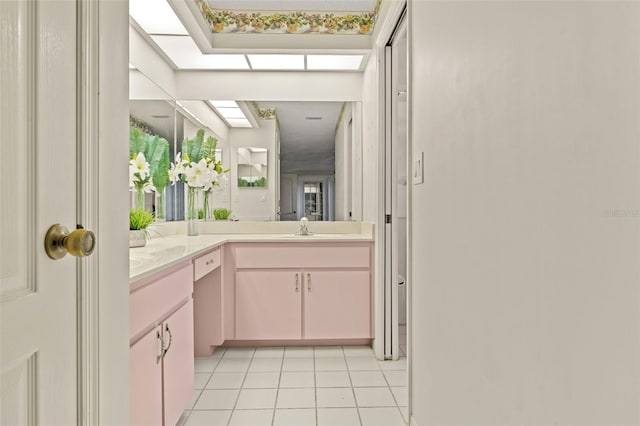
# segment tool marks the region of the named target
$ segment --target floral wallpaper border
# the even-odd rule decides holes
[[[255,12],[237,12],[215,9],[209,6],[206,0],[196,0],[203,16],[215,33],[259,33],[320,34],[357,34],[366,35],[372,33],[382,0],[376,0],[375,6],[372,12],[336,14],[332,13],[318,13],[296,12],[285,13]]]

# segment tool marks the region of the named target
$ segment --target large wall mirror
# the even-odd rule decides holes
[[[244,101],[242,107],[250,106],[253,127],[236,127],[226,122],[209,101],[197,100],[175,100],[140,71],[132,69],[130,73],[130,105],[131,128],[138,128],[165,139],[169,143],[170,161],[174,162],[185,139],[194,138],[200,129],[219,140],[215,156],[229,172],[227,184],[212,193],[212,207],[230,210],[233,218],[240,220],[298,220],[305,215],[310,221],[345,220],[358,220],[358,215],[352,215],[350,198],[361,184],[361,144],[354,138],[353,121],[354,104],[341,102],[284,101]],[[180,181],[166,188],[166,220],[184,220],[184,187]],[[144,195],[146,206],[156,213],[158,201],[154,194],[149,193]]]

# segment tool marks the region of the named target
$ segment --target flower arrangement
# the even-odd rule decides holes
[[[161,220],[165,218],[165,212],[164,191],[170,182],[168,170],[169,170],[169,145],[167,140],[156,135],[151,135],[144,132],[137,128],[130,128],[130,135],[129,187],[137,192],[137,206],[144,209],[144,193],[156,192],[157,196],[156,211],[156,219]]]
[[[221,188],[226,182],[229,169],[223,169],[220,160],[216,161],[215,154],[217,139],[210,136],[205,139],[204,129],[200,129],[194,139],[185,139],[182,144],[182,152],[176,155],[175,163],[171,164],[169,171],[169,179],[173,183],[180,179],[187,187],[187,194],[186,217],[187,221],[192,221],[199,218],[198,212],[200,208],[197,202],[198,192],[204,192],[204,204],[203,208],[206,219],[212,213],[209,204],[209,194],[213,188]]]
[[[254,30],[254,31],[258,33],[263,32],[264,28],[264,19],[260,13],[253,13],[251,16],[251,25]]]
[[[245,13],[239,13],[234,16],[235,21],[237,28],[238,31],[245,32],[247,28],[247,27],[251,22],[251,16]]]
[[[312,14],[307,16],[307,20],[310,27],[310,31],[313,32],[318,32],[320,31],[320,27],[322,26],[324,22],[324,18],[322,15],[318,14]]]
[[[374,23],[375,17],[375,16],[369,13],[365,13],[358,18],[359,30],[361,34],[369,34],[371,31]]]
[[[284,28],[286,24],[287,16],[279,13],[277,13],[272,15],[268,16],[264,19],[264,23],[265,29],[272,30],[278,30]]]

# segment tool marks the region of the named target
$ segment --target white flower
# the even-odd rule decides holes
[[[185,176],[187,184],[191,187],[204,187],[210,183],[209,175],[207,166],[206,161],[203,159],[198,162],[199,163],[192,164],[188,167],[185,168]]]
[[[175,184],[178,179],[179,179],[181,174],[178,170],[175,164],[172,163],[169,171],[168,172],[169,177],[171,184]]]
[[[145,180],[149,172],[149,163],[147,162],[143,153],[139,152],[134,159],[131,159],[129,164],[134,168],[134,174],[137,174],[141,180]],[[131,176],[131,169],[130,174]]]

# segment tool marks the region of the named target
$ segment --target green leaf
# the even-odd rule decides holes
[[[168,185],[169,181],[168,171],[170,166],[169,157],[169,143],[165,139],[155,135],[145,135],[145,157],[149,163],[150,171],[152,182],[158,191],[160,191]]]
[[[140,152],[145,152],[145,142],[144,137],[145,133],[140,130],[136,128],[130,128],[130,158],[132,158]]]
[[[215,152],[217,145],[218,140],[216,138],[209,136],[203,144],[202,149],[202,157],[215,163]]]

